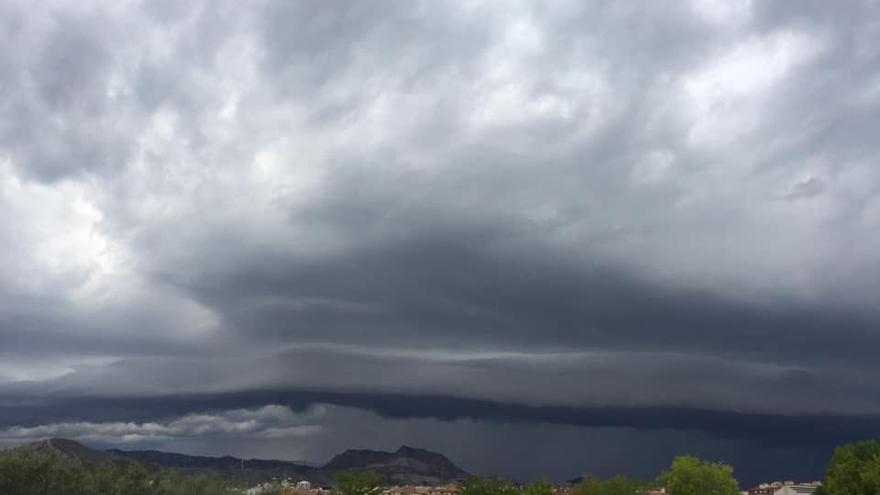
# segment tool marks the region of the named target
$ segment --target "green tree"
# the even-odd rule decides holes
[[[540,480],[532,483],[525,487],[522,491],[522,495],[554,495],[555,493],[552,484],[548,481],[544,480]]]
[[[475,476],[471,476],[462,483],[459,489],[459,495],[520,495],[520,490],[508,480],[495,476],[489,477]],[[540,490],[541,488],[536,486],[534,490]]]
[[[829,495],[880,495],[880,442],[869,440],[849,444],[836,449],[826,471],[826,477],[825,492]]]
[[[640,487],[637,483],[625,477],[615,477],[605,481],[604,495],[632,495],[640,492]]]
[[[140,463],[128,462],[89,463],[61,455],[43,452],[13,451],[0,453],[0,494],[5,495],[228,495],[230,491],[226,484],[216,476],[197,475],[193,476],[180,474],[172,471],[152,472]]]
[[[570,490],[570,495],[603,495],[603,490],[602,481],[590,476],[584,476],[579,483],[578,483]]]
[[[141,464],[137,463],[127,463],[119,469],[115,477],[115,489],[109,495],[151,495],[156,492],[156,488],[153,484],[150,474],[146,468]]]
[[[733,477],[733,468],[725,464],[706,462],[692,456],[681,456],[674,459],[669,471],[661,475],[660,479],[665,485],[667,492],[671,495],[739,495],[738,484]]]
[[[155,483],[157,495],[221,495],[229,493],[228,487],[217,475],[198,475],[188,476],[173,472],[164,472],[156,479]]]
[[[7,495],[34,495],[49,494],[74,495],[87,494],[85,480],[86,474],[82,465],[62,456],[31,452],[11,452],[0,456],[0,493]]]
[[[616,477],[604,481],[591,477],[584,477],[581,482],[576,485],[572,488],[571,495],[634,495],[639,493],[646,488],[643,484],[629,479],[625,477]]]
[[[372,471],[361,471],[359,472],[341,472],[336,477],[336,493],[340,495],[373,495],[382,491],[382,477],[378,474]]]

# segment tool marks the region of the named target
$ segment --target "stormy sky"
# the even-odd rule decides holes
[[[742,481],[819,478],[835,444],[880,435],[880,7],[877,1],[381,1],[49,1],[0,1],[0,446],[51,436],[73,437],[91,445],[322,462],[345,448],[395,449],[404,443],[441,451],[468,471],[565,480],[581,474],[654,476],[680,453],[732,463]]]

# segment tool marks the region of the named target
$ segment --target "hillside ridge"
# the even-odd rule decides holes
[[[349,449],[335,456],[327,463],[318,467],[289,461],[266,459],[245,459],[232,456],[203,456],[153,450],[123,450],[117,449],[97,450],[70,439],[52,438],[23,445],[12,450],[29,450],[63,455],[87,462],[99,463],[122,460],[137,461],[157,468],[187,471],[212,471],[228,479],[246,482],[253,482],[282,477],[308,480],[319,485],[329,485],[339,472],[371,470],[377,472],[390,484],[418,484],[435,485],[463,479],[468,474],[442,454],[423,449],[404,445],[392,452],[368,449]]]

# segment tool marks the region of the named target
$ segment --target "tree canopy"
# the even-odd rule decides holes
[[[661,475],[660,479],[664,484],[668,494],[673,495],[739,495],[738,483],[733,476],[733,468],[729,465],[704,461],[692,456],[680,456],[673,460],[670,470]]]
[[[572,488],[571,495],[636,495],[648,487],[645,484],[637,482],[625,477],[617,477],[606,480],[601,480],[591,477],[585,477],[582,481]]]
[[[141,464],[134,462],[121,462],[94,464],[72,459],[61,455],[31,452],[7,452],[0,455],[0,494],[7,495],[220,495],[229,493],[226,484],[216,476],[201,475],[189,476],[170,471],[150,472]]]
[[[512,482],[496,476],[489,477],[475,476],[471,476],[462,483],[459,490],[459,495],[520,495],[520,491]]]
[[[824,492],[829,495],[880,495],[880,442],[869,440],[849,444],[836,449],[826,470],[826,482]]]
[[[381,492],[382,488],[382,477],[378,474],[372,471],[359,471],[355,472],[350,471],[339,473],[336,478],[335,492],[339,495],[373,495]]]
[[[547,481],[542,480],[533,483],[525,487],[522,491],[522,495],[554,495],[554,489],[552,484]]]

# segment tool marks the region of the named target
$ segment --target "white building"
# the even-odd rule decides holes
[[[812,495],[821,484],[820,482],[796,484],[791,482],[786,482],[783,486],[774,492],[773,495]]]
[[[300,481],[296,483],[296,488],[306,490],[310,490],[311,486],[310,482],[305,480]]]

